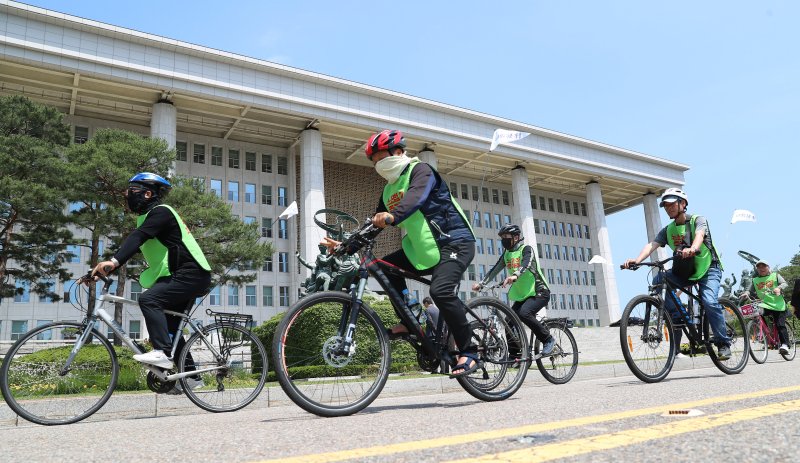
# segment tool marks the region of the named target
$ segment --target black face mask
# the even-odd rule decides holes
[[[509,250],[513,249],[513,238],[501,238],[501,243],[504,249]]]
[[[128,189],[126,200],[129,209],[134,213],[141,214],[149,210],[150,206],[157,201],[157,197],[146,198],[144,193],[148,190],[142,189]]]

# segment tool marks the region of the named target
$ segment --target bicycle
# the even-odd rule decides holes
[[[678,349],[672,328],[680,328],[690,341],[690,351],[693,356],[703,348],[717,367],[726,374],[736,374],[742,371],[746,365],[749,351],[749,343],[744,319],[735,301],[727,298],[719,298],[725,318],[727,335],[731,338],[731,358],[721,361],[713,348],[713,340],[710,335],[710,325],[701,300],[690,288],[680,288],[666,277],[665,264],[673,260],[675,256],[660,261],[644,262],[631,266],[631,271],[643,266],[654,268],[661,277],[661,283],[649,285],[650,294],[636,296],[627,304],[620,321],[620,341],[624,359],[634,375],[644,382],[653,383],[663,380],[671,371]],[[664,297],[670,297],[678,309],[680,320],[677,325],[673,325],[673,320],[666,308]],[[690,298],[685,306],[677,294],[680,289]],[[695,311],[694,302],[700,307]]]
[[[107,303],[121,303],[138,306],[137,302],[107,293],[113,280],[99,275],[103,282],[98,308],[88,310],[82,322],[59,321],[40,326],[24,334],[8,351],[0,368],[0,389],[6,402],[13,411],[28,421],[44,425],[58,425],[78,422],[94,414],[109,400],[117,385],[120,369],[117,353],[109,341],[98,329],[100,322],[105,323],[118,339],[135,354],[143,353],[144,349],[127,335],[125,331],[102,307]],[[259,339],[249,331],[252,316],[246,315],[207,311],[216,321],[206,327],[186,313],[165,310],[165,314],[182,318],[174,335],[170,357],[174,358],[185,328],[189,328],[192,334],[175,360],[176,370],[167,370],[151,365],[141,365],[148,370],[145,384],[155,393],[167,393],[179,382],[183,393],[198,407],[211,412],[226,412],[241,409],[257,398],[265,383],[268,371],[266,351]],[[249,345],[253,357],[260,357],[261,365],[257,367],[237,359]],[[90,273],[76,280],[77,284],[92,281]]]
[[[749,341],[751,346],[750,353],[751,358],[758,364],[762,364],[767,360],[768,354],[770,349],[777,349],[781,343],[778,335],[777,326],[768,324],[766,319],[763,317],[764,309],[760,305],[761,300],[755,300],[741,307],[741,311],[743,315],[747,320],[747,327],[749,335]],[[789,351],[787,354],[780,354],[785,360],[790,361],[795,358],[797,348],[793,323],[790,327],[787,322],[788,343]]]
[[[376,399],[385,385],[390,371],[391,355],[387,331],[381,319],[362,298],[370,274],[385,291],[402,323],[410,331],[402,338],[415,349],[420,369],[433,373],[455,364],[458,354],[452,335],[444,336],[436,329],[430,337],[426,335],[411,306],[390,283],[386,274],[397,275],[430,285],[430,280],[417,276],[375,257],[372,250],[380,230],[368,220],[332,251],[335,256],[352,255],[364,248],[357,274],[349,286],[349,294],[342,291],[319,292],[301,299],[287,311],[277,326],[272,348],[276,374],[282,388],[293,402],[310,413],[327,417],[351,415],[363,409]],[[522,386],[527,369],[509,369],[515,361],[509,354],[509,337],[521,347],[523,353],[528,351],[527,338],[514,339],[512,333],[521,333],[522,323],[511,309],[498,301],[490,307],[480,308],[466,307],[472,330],[472,340],[477,346],[480,368],[468,375],[457,377],[459,384],[475,398],[486,401],[503,400],[511,396]]]
[[[539,317],[539,321],[547,328],[556,341],[553,351],[547,356],[541,356],[542,341],[536,337],[531,330],[527,366],[530,367],[534,360],[538,370],[547,381],[554,384],[565,384],[573,378],[577,370],[579,353],[576,340],[569,328],[573,327],[573,321],[566,317],[553,318]],[[467,302],[467,306],[476,306],[495,303],[493,301],[500,302],[495,297],[495,291],[503,286],[500,283],[484,288],[492,292],[492,297],[484,297],[474,298]]]

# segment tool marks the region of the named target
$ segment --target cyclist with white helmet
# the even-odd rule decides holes
[[[508,293],[509,300],[513,302],[512,308],[543,344],[541,355],[549,355],[555,345],[555,340],[547,328],[537,320],[536,314],[550,302],[550,292],[548,284],[539,266],[532,246],[524,244],[520,226],[509,224],[502,227],[498,232],[504,252],[489,272],[480,283],[475,283],[471,289],[478,292],[489,283],[503,268],[507,269],[508,275],[503,282],[503,286],[511,286]]]
[[[680,259],[673,260],[673,268],[666,273],[666,277],[681,287],[698,284],[700,289],[699,295],[706,312],[718,351],[718,358],[723,361],[731,357],[730,345],[732,339],[728,336],[722,307],[718,300],[718,295],[722,274],[722,264],[718,253],[714,247],[708,223],[704,216],[687,214],[688,196],[679,188],[668,188],[662,196],[660,204],[665,210],[672,222],[660,231],[653,241],[644,246],[638,257],[626,260],[622,267],[627,268],[643,261],[657,249],[668,245]],[[674,302],[668,297],[665,302],[665,306],[677,323],[683,325],[683,321]],[[676,345],[680,345],[682,330],[677,326],[674,330]]]
[[[125,195],[128,208],[137,215],[137,228],[127,236],[111,260],[100,262],[92,272],[106,275],[108,269],[115,269],[126,263],[132,256],[141,251],[148,266],[142,273],[139,281],[142,287],[148,289],[139,296],[139,305],[143,314],[153,347],[152,351],[134,356],[134,360],[167,369],[174,368],[173,360],[167,356],[172,346],[169,333],[176,331],[180,318],[165,315],[164,310],[183,311],[189,308],[194,300],[208,291],[211,280],[210,266],[196,241],[176,211],[171,207],[161,203],[171,189],[171,183],[159,175],[144,172],[137,174],[130,179]],[[181,350],[184,342],[180,340],[177,352]]]

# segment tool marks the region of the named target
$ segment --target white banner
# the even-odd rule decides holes
[[[527,132],[511,131],[513,130],[496,129],[493,134],[491,145],[489,151],[493,151],[498,145],[500,143],[507,143],[518,140],[531,134]]]
[[[600,255],[595,255],[589,260],[588,264],[605,264],[608,262],[605,258]]]
[[[751,222],[756,222],[756,218],[753,212],[748,210],[738,209],[733,212],[733,215],[731,220],[731,224],[742,221]]]
[[[287,208],[285,211],[280,214],[279,218],[284,218],[288,219],[292,217],[293,216],[298,214],[298,207],[296,201],[293,201]]]

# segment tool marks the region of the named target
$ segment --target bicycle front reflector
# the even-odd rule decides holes
[[[628,335],[627,337],[628,339],[628,343],[629,349],[632,353],[633,351],[632,340],[630,335]]]
[[[663,329],[666,341],[669,342],[669,333],[666,324]]]

